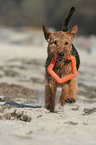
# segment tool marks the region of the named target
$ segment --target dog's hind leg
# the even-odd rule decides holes
[[[47,82],[45,88],[45,105],[46,109],[51,110],[49,111],[54,112],[55,108],[55,99],[57,86],[56,86],[55,82],[51,81],[52,82]]]

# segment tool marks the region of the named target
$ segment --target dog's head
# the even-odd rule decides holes
[[[43,30],[46,41],[47,39],[48,45],[48,56],[51,57],[52,57],[58,61],[56,62],[62,63],[64,60],[65,59],[71,56],[72,44],[72,42],[77,32],[77,25],[75,26],[70,30],[66,32],[60,31],[53,33],[49,32],[49,31],[46,26],[43,25]]]

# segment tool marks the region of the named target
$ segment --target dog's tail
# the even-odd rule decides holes
[[[68,31],[69,27],[69,24],[72,16],[75,11],[75,7],[71,7],[71,8],[65,19],[63,27],[63,31],[65,32]]]

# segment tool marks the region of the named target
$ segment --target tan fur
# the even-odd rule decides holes
[[[55,65],[53,70],[55,71],[58,76],[62,78],[63,77],[71,73],[72,73],[72,71],[71,62],[67,62],[65,58],[71,56],[72,42],[74,38],[76,33],[77,33],[77,26],[73,27],[70,31],[66,32],[61,31],[54,33],[50,33],[46,27],[44,25],[43,29],[45,37],[48,43],[48,47],[47,49],[48,55],[46,63],[46,78],[45,95],[45,107],[51,111],[54,111],[55,109],[55,103],[56,91],[57,87],[62,87],[62,93],[60,98],[60,102],[62,106],[67,103],[75,103],[76,101],[75,94],[76,96],[77,88],[77,81],[76,77],[75,77],[68,81],[62,84],[57,83],[48,73],[47,70],[48,65],[49,65],[52,58],[56,59],[57,61]],[[64,54],[64,55],[61,59],[57,54],[61,52],[65,53]]]

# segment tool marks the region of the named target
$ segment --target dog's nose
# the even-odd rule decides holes
[[[64,53],[62,52],[58,52],[58,55],[61,59],[64,55]]]

